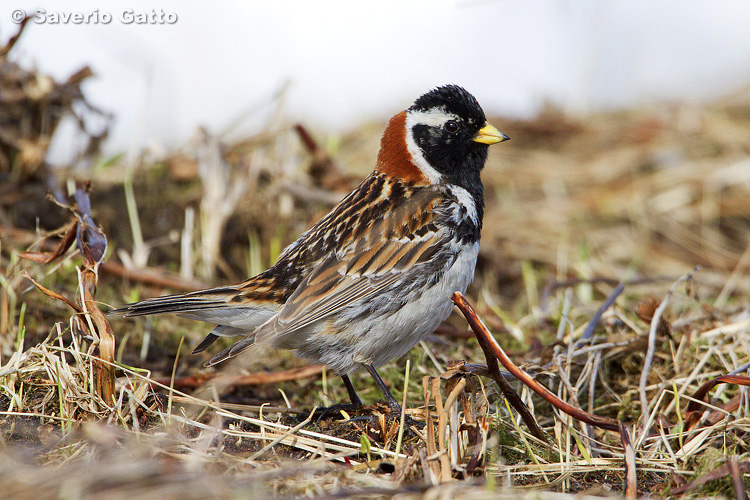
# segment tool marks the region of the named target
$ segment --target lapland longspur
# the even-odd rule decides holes
[[[295,351],[298,356],[330,367],[342,376],[354,405],[361,404],[348,376],[363,366],[371,373],[393,411],[401,410],[375,369],[392,359],[402,356],[447,318],[452,309],[451,294],[456,291],[464,293],[473,278],[482,226],[484,201],[480,174],[488,156],[488,146],[509,139],[486,121],[484,112],[474,97],[460,86],[448,85],[434,89],[418,98],[411,107],[391,118],[383,134],[374,172],[322,219],[285,249],[272,268],[239,284],[144,300],[113,311],[128,317],[169,312],[217,325],[193,351],[198,354],[220,337],[242,337],[237,342],[215,355],[205,366],[215,365],[261,343]]]

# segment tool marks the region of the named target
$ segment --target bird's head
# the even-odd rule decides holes
[[[432,90],[418,98],[407,110],[396,115],[391,119],[384,133],[378,158],[377,169],[407,182],[418,184],[433,184],[448,183],[462,187],[472,192],[482,188],[479,174],[486,161],[488,146],[507,140],[507,136],[487,122],[483,110],[475,98],[463,88],[455,85],[446,85]]]

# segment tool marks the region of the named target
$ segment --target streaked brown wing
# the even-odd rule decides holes
[[[359,224],[367,224],[366,230],[352,235],[346,245],[339,244],[339,251],[333,254],[312,271],[291,296],[276,317],[257,332],[256,343],[303,328],[330,315],[355,302],[375,296],[403,279],[419,263],[429,261],[444,243],[441,225],[435,223],[437,218],[447,216],[441,208],[443,200],[436,192],[420,192],[414,199],[405,199],[390,210],[376,216],[370,221],[360,219]]]

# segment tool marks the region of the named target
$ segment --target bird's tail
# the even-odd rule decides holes
[[[153,298],[131,304],[112,310],[108,314],[129,317],[168,313],[174,313],[190,319],[213,323],[217,325],[193,350],[193,354],[203,352],[220,337],[245,336],[240,341],[213,357],[205,366],[211,366],[236,355],[254,344],[256,328],[266,322],[278,312],[279,304],[271,301],[239,301],[233,300],[241,291],[236,287],[222,287],[174,295]]]
[[[177,313],[182,314],[226,307],[229,299],[237,293],[237,287],[220,287],[192,292],[152,298],[123,306],[109,312],[110,315],[119,315],[125,317],[141,316],[146,315],[168,313]]]
[[[255,345],[255,333],[252,333],[217,354],[204,364],[204,367],[209,367],[215,365],[235,356]]]

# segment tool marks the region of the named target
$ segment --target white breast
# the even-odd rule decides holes
[[[415,299],[393,314],[371,319],[369,325],[351,325],[355,331],[363,327],[367,328],[356,345],[354,354],[351,361],[357,363],[370,363],[377,367],[403,355],[428,334],[432,332],[449,316],[453,306],[451,299],[452,294],[457,291],[464,293],[474,276],[479,246],[478,242],[471,245],[463,245],[455,262],[445,273],[442,279],[430,288],[425,290]],[[355,365],[344,369],[348,372],[354,371],[359,367]]]

